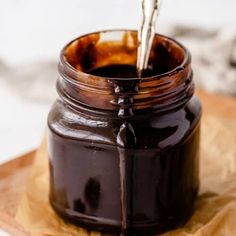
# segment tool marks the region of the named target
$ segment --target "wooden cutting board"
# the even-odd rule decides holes
[[[0,166],[0,228],[8,232],[12,235],[21,236],[30,235],[16,223],[14,219],[15,213],[21,197],[25,190],[26,186],[27,179],[29,175],[30,169],[32,165],[34,157],[36,151],[33,151],[12,161],[7,163]],[[236,97],[229,97],[221,95],[211,94],[200,91],[198,91],[197,94],[200,98],[202,102],[203,106],[203,112],[208,114],[222,118],[226,121],[236,122]]]
[[[12,161],[11,161],[0,166],[0,228],[8,232],[12,235],[21,236],[29,235],[15,222],[14,217],[21,197],[25,190],[26,186],[26,181],[28,177],[35,153],[37,151],[33,151],[29,153]]]

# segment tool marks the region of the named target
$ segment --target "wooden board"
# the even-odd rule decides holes
[[[15,222],[14,218],[16,210],[20,200],[21,195],[23,194],[26,187],[27,180],[33,160],[34,155],[35,151],[30,153],[5,164],[0,166],[0,227],[12,235],[21,236],[29,235]],[[209,94],[198,90],[197,94],[200,98],[202,102],[203,106],[204,113],[211,115],[220,117],[230,121],[236,122],[236,98],[213,94]]]
[[[16,210],[23,192],[25,191],[26,185],[26,181],[30,171],[30,168],[32,164],[34,155],[35,155],[35,151],[33,151],[21,157],[0,166],[0,224],[0,228],[8,232],[12,235],[22,236],[27,235],[21,227],[15,222],[14,218]]]

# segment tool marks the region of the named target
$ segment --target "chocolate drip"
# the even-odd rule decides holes
[[[122,147],[125,148],[131,148],[135,146],[137,141],[136,138],[135,132],[133,127],[132,126],[129,122],[126,122],[121,125],[119,132],[117,136],[117,144]]]
[[[122,234],[125,235],[128,227],[127,222],[128,224],[127,209],[127,191],[126,174],[126,159],[125,150],[119,148],[119,153],[120,165],[119,164],[120,171],[120,177],[121,195],[121,218],[122,230]]]
[[[135,131],[131,123],[130,118],[134,117],[133,108],[133,104],[134,100],[132,94],[138,93],[137,81],[129,81],[127,84],[127,81],[119,81],[119,83],[115,88],[115,93],[119,94],[118,102],[117,103],[120,107],[118,113],[118,117],[123,118],[124,122],[120,127],[117,136],[117,141],[119,154],[120,166],[119,164],[120,172],[121,200],[121,204],[122,230],[122,236],[131,235],[132,227],[132,218],[133,212],[132,208],[133,202],[132,204],[133,193],[132,195],[133,181],[132,179],[133,175],[133,155],[130,155],[129,148],[134,148],[137,142]]]
[[[122,147],[118,147],[120,164],[119,166],[120,170],[120,175],[121,197],[121,201],[122,223],[122,231],[123,235],[127,235],[127,228],[131,228],[132,224],[130,219],[129,219],[128,215],[132,215],[132,194],[133,182],[132,178],[133,162],[133,156],[130,156],[129,151],[127,148],[131,148],[135,146],[137,141],[135,134],[134,129],[130,123],[126,122],[121,125],[120,130],[117,136],[117,144]]]

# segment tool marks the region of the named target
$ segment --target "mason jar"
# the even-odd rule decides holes
[[[193,73],[191,67],[191,56],[187,49],[175,40],[156,33],[149,61],[149,72],[140,79],[136,74],[135,69],[138,43],[137,32],[126,30],[112,30],[93,33],[79,37],[65,46],[60,55],[59,70],[59,77],[57,83],[57,89],[59,97],[52,107],[48,117],[49,137],[50,188],[50,202],[55,211],[68,222],[90,230],[127,235],[147,235],[151,233],[161,233],[184,224],[192,214],[194,202],[198,193],[199,181],[199,143],[201,108],[199,101],[194,95]]]

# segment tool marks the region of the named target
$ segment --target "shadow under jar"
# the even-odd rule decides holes
[[[186,222],[192,213],[194,201],[197,195],[199,184],[199,143],[201,106],[197,98],[193,96],[194,88],[192,79],[191,58],[189,52],[182,45],[170,38],[156,34],[149,61],[149,66],[142,79],[137,78],[136,65],[138,40],[136,31],[105,31],[86,35],[76,39],[70,43],[62,50],[59,66],[60,76],[57,83],[59,98],[54,104],[48,116],[49,136],[50,184],[50,202],[57,213],[68,222],[92,230],[127,235],[151,235],[155,233],[161,233],[177,227]]]

